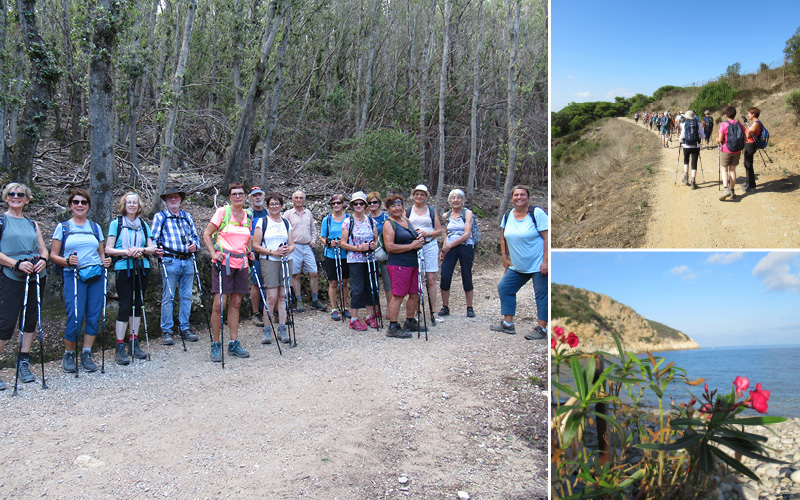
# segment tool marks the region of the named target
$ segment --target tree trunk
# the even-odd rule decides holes
[[[475,51],[473,66],[473,91],[471,107],[471,118],[470,131],[471,135],[470,150],[470,162],[466,194],[468,199],[472,199],[474,192],[477,164],[477,134],[478,106],[480,86],[480,56],[482,37],[482,14],[483,0],[479,0],[477,15],[477,41]]]
[[[261,188],[265,190],[268,184],[268,175],[271,153],[271,141],[277,122],[279,95],[279,91],[282,80],[282,73],[283,65],[287,49],[291,26],[291,5],[287,3],[285,15],[285,22],[283,39],[279,51],[278,59],[276,65],[276,77],[273,92],[271,99],[271,107],[268,122],[268,126],[264,142],[263,149],[261,171]]]
[[[12,181],[31,185],[33,169],[33,158],[47,120],[55,85],[59,77],[59,72],[53,55],[39,33],[36,18],[36,0],[18,0],[19,21],[26,50],[31,63],[29,80],[30,84],[21,122],[22,132],[17,138],[11,159],[10,170]]]
[[[517,120],[515,112],[517,70],[516,65],[518,30],[519,32],[521,2],[517,0],[516,9],[512,6],[512,0],[506,0],[508,17],[509,35],[508,39],[509,47],[509,53],[507,82],[507,129],[508,165],[501,203],[500,213],[504,214],[508,207],[512,188],[514,183],[516,168],[517,145],[516,141],[517,127]]]
[[[6,76],[8,67],[5,50],[7,19],[7,4],[6,0],[0,0],[0,71],[2,71],[2,77],[0,77],[0,94],[8,94],[9,86],[10,82]],[[6,138],[6,128],[8,108],[7,100],[3,99],[0,109],[0,172],[8,170],[9,150]]]
[[[243,108],[245,104],[241,89],[242,90],[240,68],[241,66],[243,38],[242,33],[242,20],[238,14],[240,12],[238,0],[234,0],[234,11],[233,34],[233,51],[232,72],[236,103],[238,107]]]
[[[364,87],[364,100],[362,105],[361,118],[359,121],[359,127],[358,134],[363,133],[366,128],[367,114],[369,107],[372,89],[374,67],[373,69],[374,62],[376,39],[378,9],[381,3],[377,0],[375,2],[375,9],[371,24],[371,29],[369,55],[366,73],[366,79]]]
[[[89,123],[91,128],[90,141],[91,156],[90,171],[90,192],[93,202],[90,209],[89,217],[105,228],[113,208],[113,171],[115,167],[114,144],[112,125],[114,85],[112,57],[116,43],[117,34],[111,19],[119,15],[120,5],[112,0],[96,0],[93,9],[93,20],[92,51],[89,70]]]
[[[151,216],[160,211],[163,205],[160,197],[165,191],[170,170],[173,165],[175,154],[175,127],[180,103],[181,89],[187,60],[195,13],[197,8],[197,0],[190,0],[186,15],[183,38],[179,55],[177,56],[176,69],[171,83],[172,93],[171,105],[169,115],[164,134],[164,146],[160,161],[159,176]]]
[[[263,94],[263,88],[261,81],[265,73],[268,57],[286,8],[284,3],[280,13],[276,14],[277,0],[270,0],[268,20],[265,30],[260,56],[255,67],[253,79],[249,88],[244,107],[239,119],[233,143],[228,156],[226,172],[223,181],[223,187],[240,180],[242,176],[244,163],[248,153],[249,139],[257,107]]]
[[[426,148],[427,142],[426,117],[428,69],[432,55],[432,26],[431,22],[433,7],[433,3],[431,3],[430,11],[427,17],[427,32],[424,45],[424,56],[420,86],[420,120],[419,124],[420,144],[420,155],[421,163],[420,168],[423,178],[426,174],[427,156]]]
[[[405,118],[403,122],[404,131],[407,135],[409,131],[409,120],[411,105],[411,93],[416,71],[415,47],[417,16],[417,6],[415,3],[412,15],[410,7],[412,0],[408,0],[407,7],[408,52],[408,64],[406,74],[406,88],[407,96],[405,100]]]
[[[436,206],[439,207],[441,202],[444,188],[445,158],[445,141],[446,137],[445,126],[445,101],[447,77],[447,69],[449,61],[451,6],[449,0],[445,0],[444,11],[444,36],[442,62],[440,78],[439,101],[439,162],[438,177],[435,201]]]

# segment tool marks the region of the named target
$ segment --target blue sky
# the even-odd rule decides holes
[[[715,78],[726,71],[728,65],[741,62],[743,72],[757,69],[762,61],[774,67],[782,65],[784,45],[800,25],[800,3],[796,0],[773,0],[766,2],[727,0],[723,2],[653,1],[612,0],[603,2],[594,0],[551,0],[551,110],[558,111],[570,102],[613,101],[615,96],[629,97],[638,93],[649,95],[663,85],[683,85]],[[680,36],[682,40],[665,48],[664,37],[673,39]],[[685,40],[690,28],[695,34],[693,46]]]
[[[608,252],[552,251],[551,256],[552,283],[571,285],[607,295],[621,303],[629,306],[646,318],[660,322],[686,333],[703,347],[737,345],[800,344],[800,252],[664,252],[660,251]]]

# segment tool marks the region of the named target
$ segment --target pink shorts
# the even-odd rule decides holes
[[[413,267],[389,265],[387,267],[391,282],[391,292],[393,296],[417,295],[419,290],[418,279],[418,267]]]

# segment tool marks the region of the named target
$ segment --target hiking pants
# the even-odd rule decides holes
[[[77,279],[77,317],[78,329],[85,322],[83,330],[85,335],[96,336],[99,329],[99,321],[103,306],[103,296],[105,292],[102,276],[99,276],[87,283]],[[74,273],[73,269],[63,269],[63,275],[64,279],[63,292],[67,316],[64,335],[66,340],[77,342],[75,311],[75,291],[73,279]]]
[[[548,321],[548,295],[547,276],[543,275],[539,272],[529,273],[521,273],[509,268],[504,274],[497,287],[501,302],[501,314],[514,316],[516,313],[516,294],[529,280],[533,279],[533,284],[537,309],[537,318],[543,321]]]
[[[162,261],[167,274],[166,284],[162,291],[161,320],[161,327],[162,333],[173,333],[174,320],[173,313],[175,300],[179,300],[179,331],[189,330],[190,325],[189,320],[191,311],[194,276],[194,265],[191,258],[183,260],[175,258],[164,257]]]
[[[697,171],[698,157],[699,159],[700,148],[696,147],[697,148],[683,148],[684,162],[683,161],[684,166],[688,165],[691,161],[691,168],[693,171]]]
[[[747,179],[747,187],[756,188],[754,166],[754,155],[756,154],[757,148],[756,143],[746,143],[744,149],[743,156],[744,154],[744,166],[746,171]]]
[[[474,249],[473,245],[461,244],[449,250],[442,262],[442,270],[440,284],[440,290],[450,291],[451,282],[457,261],[461,263],[461,270],[462,284],[465,292],[469,292],[473,290],[472,275],[472,271],[474,256]]]

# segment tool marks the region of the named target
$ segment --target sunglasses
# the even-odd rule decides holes
[[[341,205],[344,203],[341,201],[335,201],[331,202],[332,207],[333,206],[337,205]]]
[[[88,206],[89,204],[89,200],[81,199],[82,200],[74,199],[71,202],[71,204],[76,205],[84,205]]]
[[[368,202],[369,205],[380,205],[380,201],[376,200],[373,200]]]
[[[355,202],[350,205],[354,206],[365,206],[365,203],[363,202]]]
[[[12,198],[25,198],[27,197],[26,193],[22,192],[9,192],[7,195],[7,197]]]

